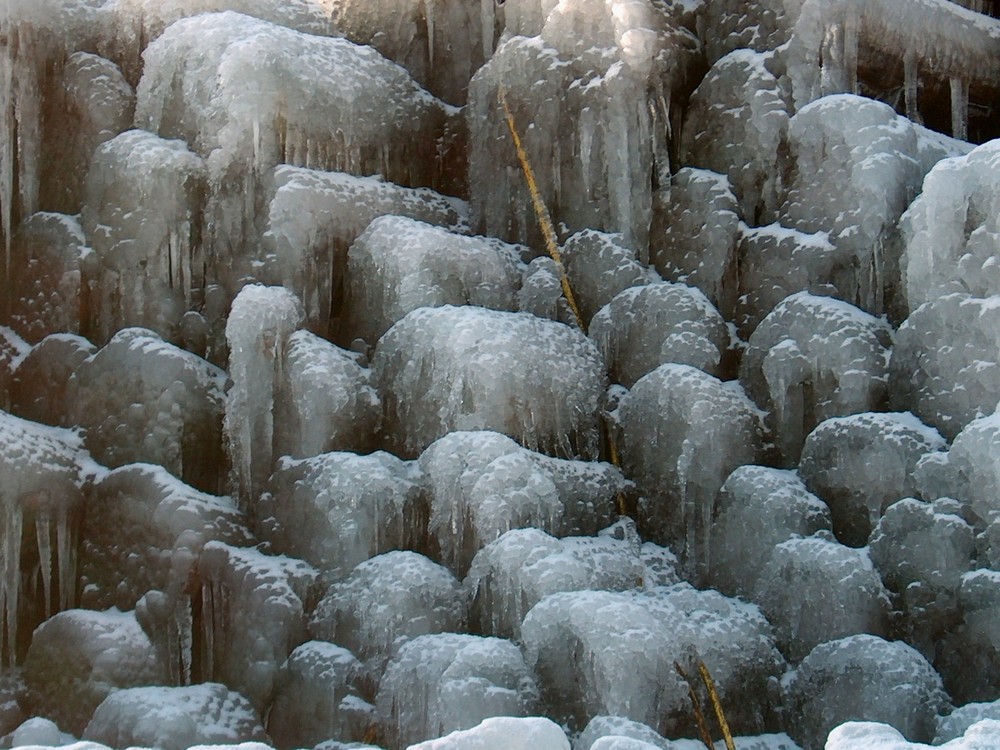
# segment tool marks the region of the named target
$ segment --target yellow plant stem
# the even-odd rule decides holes
[[[675,669],[687,685],[695,719],[702,741],[708,750],[714,750],[714,748],[706,720],[702,711],[700,703],[695,690],[693,682],[678,662],[674,662]]]
[[[707,688],[709,697],[712,704],[723,735],[727,750],[735,750],[735,744],[718,695],[714,681],[707,667],[703,661],[699,661],[699,672],[702,680]]]

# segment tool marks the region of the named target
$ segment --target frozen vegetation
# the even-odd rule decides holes
[[[1000,146],[1000,1],[958,0],[0,0],[0,748],[320,750],[699,750],[725,747],[708,685],[712,679],[738,750],[997,750],[1000,738]]]

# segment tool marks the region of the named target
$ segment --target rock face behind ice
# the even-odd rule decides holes
[[[83,734],[84,739],[101,742],[113,747],[143,746],[161,748],[165,750],[182,750],[200,744],[237,744],[243,742],[266,741],[267,737],[256,712],[246,698],[216,682],[184,687],[140,687],[118,690],[107,697],[98,707]]]
[[[383,335],[371,364],[383,399],[388,449],[403,456],[414,456],[444,434],[457,430],[494,430],[511,436],[530,449],[565,457],[579,456],[590,460],[598,456],[601,430],[600,408],[606,379],[598,350],[585,336],[567,326],[523,313],[508,313],[477,308],[447,306],[414,310]]]

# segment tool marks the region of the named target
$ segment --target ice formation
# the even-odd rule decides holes
[[[84,338],[69,333],[56,333],[45,337],[28,352],[18,364],[12,375],[10,386],[10,412],[27,420],[55,426],[68,426],[72,424],[67,389],[72,374],[86,359],[96,353],[97,348]]]
[[[418,546],[422,543],[427,514],[420,493],[420,476],[412,465],[382,451],[364,456],[346,452],[333,452],[301,460],[284,458],[279,461],[270,480],[268,491],[257,504],[258,532],[279,552],[297,556],[317,567],[328,581],[344,578],[355,566],[376,555],[393,549]]]
[[[981,569],[963,574],[958,590],[957,601],[959,616],[956,623],[945,633],[937,645],[935,664],[957,706],[973,701],[992,700],[1000,685],[998,670],[1000,666],[1000,630],[998,626],[1000,614],[1000,572],[987,569]]]
[[[487,432],[453,432],[429,446],[419,459],[430,515],[428,527],[429,545],[439,559],[460,576],[464,576],[477,551],[513,528],[536,527],[559,536],[574,534],[592,534],[610,523],[618,494],[626,488],[621,472],[609,464],[557,459],[527,451],[502,434]]]
[[[804,440],[815,426],[826,419],[884,408],[887,396],[888,358],[891,330],[885,321],[876,318],[845,302],[801,292],[784,299],[754,331],[740,365],[740,378],[751,398],[769,414],[768,423],[782,462],[789,467],[797,463]]]
[[[807,537],[821,530],[831,530],[830,512],[826,504],[809,492],[795,472],[765,466],[740,466],[731,473],[719,490],[710,529],[708,580],[711,585],[727,595],[749,598],[775,546],[796,537]]]
[[[748,49],[760,52],[777,49],[788,41],[804,0],[756,0],[749,4],[741,0],[714,0],[710,2],[695,4],[701,30],[701,37],[709,62],[715,62],[734,50]]]
[[[936,430],[923,424],[910,413],[862,413],[844,417],[831,418],[819,424],[805,439],[799,465],[799,473],[809,489],[825,501],[831,510],[834,531],[841,542],[857,547],[864,546],[883,512],[895,501],[918,492],[915,470],[918,462],[925,454],[944,449],[945,441]]]
[[[995,701],[990,703],[970,703],[956,709],[947,716],[939,717],[937,725],[937,732],[934,739],[934,744],[944,744],[963,737],[969,729],[979,722],[984,720],[996,722],[1000,722],[1000,702]],[[1000,726],[996,726],[997,730],[1000,731]]]
[[[721,376],[724,356],[730,350],[730,333],[723,318],[699,290],[684,285],[664,282],[633,287],[618,294],[594,316],[588,333],[600,349],[612,381],[630,388],[641,378],[662,364],[671,363],[690,365],[715,376]]]
[[[645,743],[661,750],[673,750],[673,745],[647,725],[621,717],[611,716],[595,716],[588,723],[574,743],[573,750],[591,750],[596,742],[604,737],[628,738],[635,741]]]
[[[516,247],[487,238],[462,236],[406,217],[384,216],[375,219],[353,244],[348,253],[345,311],[345,325],[351,339],[360,338],[374,345],[392,325],[416,308],[449,305],[470,305],[513,312],[516,308],[516,296],[521,278],[520,255]]]
[[[135,687],[113,691],[96,709],[82,736],[86,740],[101,742],[113,747],[155,747],[164,750],[182,750],[200,744],[204,745],[263,741],[267,739],[259,717],[246,698],[216,682],[182,687]]]
[[[268,733],[276,747],[282,750],[314,746],[332,737],[348,741],[361,741],[372,721],[374,708],[366,699],[367,690],[360,663],[350,651],[332,643],[310,641],[296,648],[281,667],[275,682],[274,698],[268,716]]]
[[[539,717],[495,717],[485,719],[474,727],[464,730],[458,730],[438,739],[429,740],[411,746],[409,750],[488,750],[493,747],[501,746],[508,750],[569,750],[570,746],[566,737],[558,725],[547,719]]]
[[[107,344],[77,367],[67,386],[73,424],[83,427],[86,445],[95,458],[111,467],[142,461],[159,464],[175,476],[203,491],[218,492],[224,477],[225,461],[221,443],[226,374],[208,362],[167,342],[149,329],[125,328],[117,332]]]
[[[930,665],[918,652],[901,642],[889,642],[872,635],[857,635],[818,645],[800,665],[783,679],[785,708],[791,719],[790,734],[806,750],[821,750],[830,730],[846,720],[879,721],[889,724],[913,741],[928,742],[934,737],[936,715],[950,705],[939,678]]]
[[[391,551],[362,562],[343,580],[332,585],[318,604],[310,624],[310,631],[314,636],[345,646],[365,662],[371,676],[376,682],[388,662],[403,645],[414,638],[435,633],[464,631],[467,619],[465,595],[458,581],[447,569],[416,553],[407,551]]]
[[[687,365],[665,364],[639,380],[621,404],[622,468],[637,484],[642,496],[639,511],[640,527],[655,541],[668,545],[680,554],[688,572],[702,574],[707,563],[709,530],[716,493],[730,473],[740,465],[754,463],[760,451],[760,414],[737,384],[725,384],[703,372]]]
[[[621,292],[628,288],[658,281],[658,275],[638,260],[636,252],[624,246],[620,236],[594,230],[584,230],[574,234],[567,239],[561,251],[563,264],[579,308],[585,322],[589,323],[594,314]]]
[[[824,750],[852,750],[860,746],[890,750],[925,750],[930,746],[920,743],[910,743],[893,727],[880,723],[851,721],[838,726],[831,731]],[[940,745],[934,744],[942,750],[989,750],[1000,733],[1000,721],[987,719],[970,726],[964,734]]]
[[[382,678],[376,702],[377,716],[383,740],[390,750],[401,750],[413,744],[458,730],[472,728],[483,720],[495,716],[529,717],[535,709],[539,695],[532,674],[517,646],[506,640],[451,633],[423,635],[406,643],[389,664]]]
[[[381,338],[371,365],[383,400],[388,449],[405,456],[414,456],[443,435],[455,430],[495,430],[513,437],[527,448],[566,457],[579,456],[590,460],[598,456],[601,432],[600,408],[606,381],[603,364],[596,348],[580,331],[524,313],[509,313],[465,306],[415,309],[396,324]]]

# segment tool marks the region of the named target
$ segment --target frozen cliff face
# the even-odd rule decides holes
[[[934,734],[936,715],[950,705],[939,678],[929,663],[916,651],[902,642],[889,642],[872,635],[857,635],[820,645],[814,649],[798,668],[784,677],[783,682],[790,733],[805,750],[821,750],[830,730],[848,719],[886,722],[908,737],[916,742],[929,742]]]
[[[699,288],[727,319],[731,318],[737,295],[739,280],[736,251],[740,228],[739,204],[726,177],[716,172],[685,167],[672,176],[669,183],[656,193],[649,242],[649,260],[666,279]]]
[[[721,376],[724,355],[730,350],[730,333],[723,318],[699,290],[684,285],[664,282],[633,287],[618,294],[594,316],[588,333],[601,351],[611,380],[628,387],[662,364],[671,363],[690,365],[715,376]]]
[[[1000,393],[1000,297],[980,299],[963,294],[949,294],[923,305],[913,312],[896,332],[889,376],[890,405],[893,409],[910,410],[926,423],[935,427],[947,438],[952,439],[975,418],[994,413]]]
[[[346,291],[347,253],[350,246],[376,218],[386,215],[404,216],[458,232],[467,232],[468,206],[461,200],[442,195],[426,188],[408,188],[386,182],[377,176],[357,177],[341,172],[325,172],[278,164],[272,174],[273,192],[268,209],[267,228],[263,235],[260,266],[256,273],[262,282],[282,285],[294,291],[303,304],[310,329],[321,334],[330,334],[342,343],[346,343],[341,319]]]
[[[935,664],[957,706],[972,701],[992,700],[1000,685],[997,675],[1000,664],[1000,629],[998,625],[1000,614],[1000,572],[983,569],[964,574],[958,589],[958,621],[939,641]]]
[[[346,329],[350,339],[361,338],[373,346],[392,325],[417,308],[450,305],[470,305],[508,311],[517,310],[516,295],[521,281],[522,267],[518,247],[487,238],[462,236],[406,217],[384,216],[375,219],[353,244],[348,253],[346,288]]]
[[[788,41],[804,0],[713,0],[697,5],[700,34],[709,62],[717,61],[732,51],[746,49],[762,52],[776,49]]]
[[[422,636],[404,645],[386,669],[376,701],[377,715],[382,739],[391,750],[400,750],[420,741],[474,726],[484,719],[495,716],[529,716],[535,711],[538,697],[535,681],[517,646],[510,641],[460,634],[442,633]]]
[[[642,249],[646,245],[652,201],[652,182],[666,183],[669,173],[668,145],[676,118],[671,111],[672,100],[679,97],[697,50],[697,42],[662,5],[646,0],[578,0],[559,3],[515,2],[505,8],[507,38],[471,81],[466,112],[471,147],[469,165],[474,227],[485,234],[534,245],[540,237],[498,94],[503,88],[543,197],[557,224],[563,222],[571,231],[586,228],[622,233],[626,245]]]
[[[786,298],[761,322],[752,335],[740,366],[740,379],[752,399],[769,414],[768,423],[782,462],[788,467],[797,463],[805,437],[824,419],[882,409],[887,398],[888,360],[891,330],[885,321],[874,317],[845,302],[802,292]]]
[[[215,258],[205,255],[201,240],[202,204],[204,197],[206,172],[203,160],[189,150],[183,142],[163,139],[142,130],[128,131],[99,146],[90,162],[82,222],[95,257],[88,260],[86,277],[92,288],[89,314],[96,343],[104,343],[123,326],[149,327],[166,338],[177,340],[180,316],[204,302],[205,285],[219,274]]]
[[[355,566],[376,555],[393,549],[418,547],[422,542],[426,515],[420,495],[418,472],[411,465],[383,451],[364,456],[344,452],[333,452],[301,460],[281,458],[270,480],[268,493],[261,497],[257,507],[259,533],[279,552],[300,557],[318,568],[327,580],[338,580],[346,576]]]
[[[376,685],[390,659],[410,640],[427,634],[464,631],[467,619],[465,595],[457,579],[445,568],[414,552],[392,551],[372,558],[360,564],[342,581],[333,584],[318,604],[310,624],[310,631],[314,636],[346,646],[365,663],[366,674]]]
[[[790,108],[783,95],[777,80],[766,67],[767,57],[745,49],[741,49],[730,53],[714,64],[692,95],[686,112],[680,147],[682,163],[728,175],[733,190],[740,200],[741,215],[753,226],[772,220],[779,205],[783,189],[781,158],[785,149]],[[710,3],[709,6],[719,6],[725,3]]]
[[[137,622],[134,614],[111,609],[104,612],[74,609],[62,612],[49,619],[36,630],[24,666],[26,689],[25,704],[33,714],[47,716],[74,734],[80,735],[103,700],[115,690],[166,683],[167,675],[157,661],[153,647]]]
[[[32,344],[53,332],[79,333],[89,326],[89,312],[85,307],[86,289],[82,271],[91,252],[81,226],[74,216],[40,211],[25,219],[11,241],[11,271],[9,280],[11,295],[10,326]]]
[[[741,466],[731,473],[719,491],[710,531],[708,583],[727,595],[749,597],[776,546],[795,537],[807,537],[818,531],[831,529],[830,511],[822,501],[810,493],[794,472],[759,466]]]
[[[335,644],[311,641],[296,648],[282,666],[276,680],[274,696],[268,715],[268,734],[276,747],[282,750],[315,746],[333,736],[347,742],[361,742],[372,722],[374,707],[366,700],[367,690],[360,663],[350,651]]]
[[[68,426],[72,423],[69,417],[71,406],[67,398],[67,391],[70,378],[77,368],[87,359],[96,353],[97,348],[84,338],[70,334],[50,334],[33,347],[18,364],[11,378],[9,395],[12,413],[25,419],[54,426]]]
[[[76,594],[77,556],[84,481],[99,469],[90,460],[77,433],[33,423],[0,411],[0,507],[2,514],[0,537],[0,609],[5,627],[0,634],[0,663],[7,667],[23,657],[31,632],[37,624],[54,613],[74,606]],[[38,571],[25,576],[22,567]]]
[[[476,553],[506,532],[516,528],[536,527],[559,536],[574,534],[593,534],[610,523],[618,494],[626,488],[620,471],[609,464],[549,458],[524,449],[503,435],[487,432],[453,432],[431,445],[421,456],[419,462],[426,494],[430,506],[429,543],[436,556],[460,576],[464,576]]]
[[[916,465],[925,454],[945,449],[945,441],[936,430],[925,425],[908,413],[865,413],[823,421],[805,440],[798,470],[808,487],[828,504],[832,514],[834,530],[840,542],[857,547],[863,546],[884,511],[894,502],[917,492]]]
[[[456,112],[417,86],[405,71],[381,57],[375,50],[340,39],[309,35],[236,13],[213,13],[175,22],[144,52],[144,73],[137,92],[136,124],[168,138],[181,138],[208,161],[210,194],[208,242],[221,265],[240,259],[243,242],[254,234],[256,214],[263,209],[264,183],[269,169],[279,163],[365,175],[380,173],[388,180],[407,185],[441,186],[446,135]]]
[[[623,401],[620,410],[624,439],[621,447],[623,471],[637,483],[640,493],[639,520],[644,532],[655,541],[666,544],[679,553],[688,571],[702,573],[707,561],[707,542],[716,493],[730,473],[740,465],[754,463],[760,450],[760,414],[736,383],[725,384],[700,370],[684,365],[667,364],[661,366],[638,381]]]
[[[1000,232],[997,215],[1000,211],[1000,192],[997,188],[995,174],[1000,165],[1000,144],[991,142],[977,148],[967,155],[940,161],[927,176],[923,190],[900,221],[906,247],[901,262],[908,306],[912,310],[945,294],[964,291],[978,298],[1000,293],[1000,264],[994,252]]]
[[[643,722],[664,734],[681,734],[694,731],[687,685],[678,674],[673,663],[679,662],[690,674],[697,671],[697,660],[703,658],[714,678],[734,733],[759,731],[768,711],[762,700],[768,680],[784,670],[784,662],[771,642],[768,624],[756,607],[711,591],[698,591],[685,584],[643,592],[607,592],[585,591],[554,594],[542,600],[526,615],[521,631],[528,663],[534,668],[552,716],[581,728],[592,715],[611,714]]]
[[[136,462],[157,463],[188,484],[208,492],[218,492],[224,477],[219,474],[225,462],[221,447],[225,373],[204,360],[164,341],[152,331],[140,328],[127,328],[116,333],[106,346],[80,364],[69,381],[68,392],[72,407],[71,421],[84,429],[86,446],[98,460],[111,467]]]
[[[156,747],[165,750],[181,750],[201,744],[220,744],[263,741],[267,739],[259,717],[246,698],[215,682],[183,687],[137,687],[118,690],[110,694],[97,708],[82,736],[87,740],[105,743],[111,747],[140,746]]]
[[[562,456],[580,456],[589,460],[598,456],[601,430],[600,408],[606,381],[603,363],[596,348],[582,333],[567,326],[527,314],[494,311],[481,308],[444,306],[418,309],[405,316],[381,338],[371,365],[384,403],[383,431],[388,449],[405,456],[414,456],[444,434],[456,430],[495,430],[511,436],[530,449]]]

